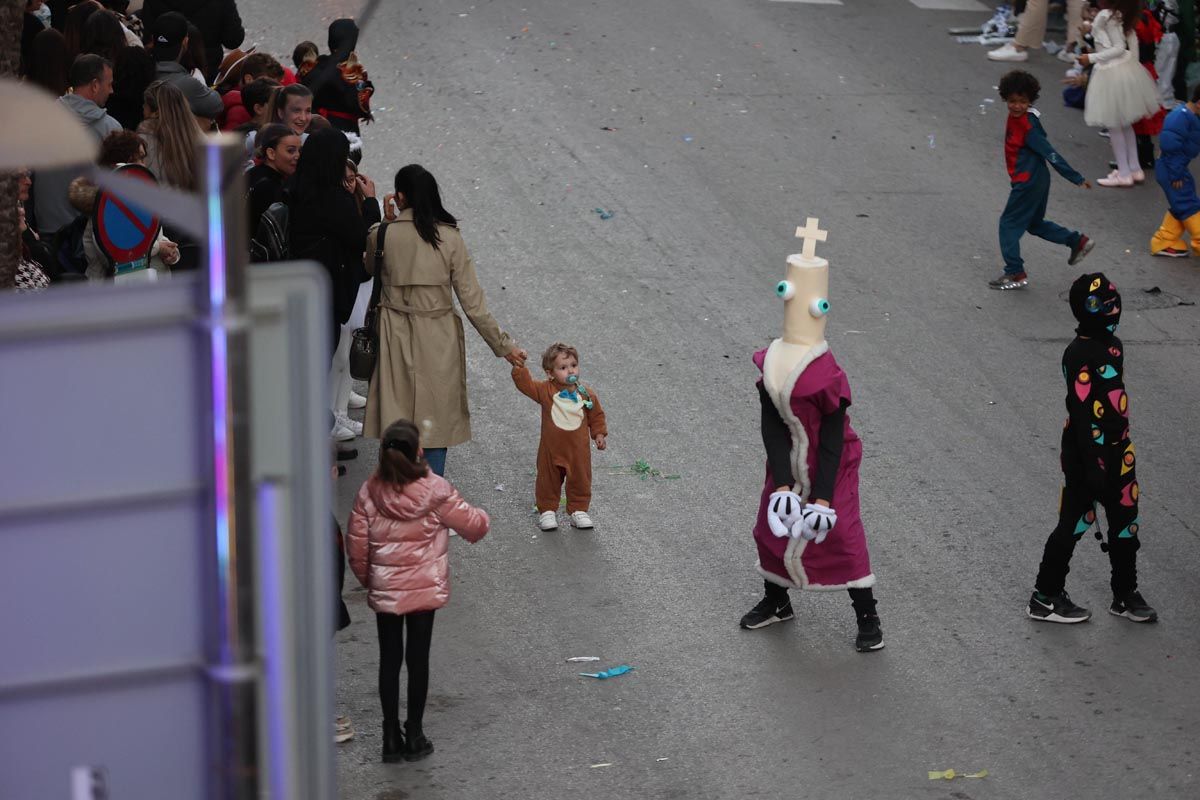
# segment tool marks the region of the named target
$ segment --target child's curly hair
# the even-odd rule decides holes
[[[1031,74],[1022,70],[1013,70],[1004,75],[999,82],[998,90],[1001,98],[1007,101],[1012,95],[1024,95],[1031,104],[1036,101],[1040,93],[1040,82]]]
[[[549,373],[553,366],[558,355],[564,354],[574,358],[579,362],[579,354],[576,348],[567,344],[556,342],[549,347],[544,353],[541,361],[543,370]]]

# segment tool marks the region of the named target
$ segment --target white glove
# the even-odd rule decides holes
[[[824,541],[829,532],[836,525],[837,515],[833,508],[810,503],[804,507],[801,522],[802,527],[801,536],[806,539],[818,544]]]
[[[799,496],[791,491],[777,491],[770,495],[767,508],[767,519],[770,530],[777,537],[782,538],[792,535],[792,531],[795,525],[801,521],[804,505]]]

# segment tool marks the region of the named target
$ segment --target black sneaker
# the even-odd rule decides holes
[[[433,743],[419,730],[414,731],[410,723],[406,721],[405,726],[406,739],[404,753],[404,760],[411,762],[421,760],[431,755],[434,751]]]
[[[1138,623],[1153,623],[1157,621],[1157,612],[1145,602],[1139,591],[1134,591],[1122,598],[1114,598],[1108,613],[1118,616],[1124,617]]]
[[[769,598],[765,597],[750,611],[740,621],[740,628],[752,630],[762,628],[777,623],[793,619],[794,615],[789,599],[780,605]]]
[[[1071,248],[1071,253],[1068,260],[1068,265],[1074,266],[1091,252],[1094,247],[1095,242],[1085,235],[1081,235],[1078,244]]]
[[[1002,290],[1024,289],[1028,284],[1027,275],[1023,272],[1011,275],[1006,273],[988,282],[988,286],[993,289]]]
[[[879,650],[884,648],[883,636],[878,616],[872,615],[858,618],[858,633],[856,638],[855,647],[858,652],[870,652]]]
[[[1065,590],[1054,596],[1046,596],[1036,591],[1032,593],[1027,610],[1027,614],[1031,619],[1067,624],[1081,623],[1090,619],[1091,611],[1075,605]]]

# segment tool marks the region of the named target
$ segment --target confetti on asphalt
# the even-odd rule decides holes
[[[941,771],[934,770],[928,771],[929,780],[937,780],[942,779],[947,780],[951,780],[957,777],[966,778],[985,778],[988,774],[987,770],[981,770],[975,773],[965,774],[957,773],[952,769]]]
[[[579,675],[598,679],[606,679],[619,676],[627,673],[633,670],[633,667],[626,665],[621,665],[607,670],[595,673],[579,673]]]

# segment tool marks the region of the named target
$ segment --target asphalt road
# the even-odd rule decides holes
[[[1056,519],[1064,388],[1058,359],[1074,328],[1064,297],[1073,276],[1061,247],[1026,242],[1030,290],[1002,295],[984,286],[1001,268],[994,231],[1008,189],[1002,156],[1003,114],[993,88],[1004,69],[944,32],[985,14],[925,10],[902,0],[861,0],[840,6],[757,0],[639,0],[448,2],[385,3],[358,48],[377,86],[378,122],[366,130],[366,170],[384,186],[403,163],[421,162],[439,177],[447,206],[459,216],[495,315],[532,352],[558,339],[574,343],[610,418],[610,450],[595,455],[595,532],[538,533],[531,508],[538,414],[473,332],[467,350],[475,440],[450,452],[448,478],[492,515],[493,531],[480,545],[453,544],[453,600],[436,618],[428,730],[438,752],[420,765],[381,765],[374,626],[362,590],[346,589],[354,625],[338,637],[339,712],[352,715],[358,738],[338,749],[342,798],[372,798],[1097,798],[1200,797],[1197,758],[1200,706],[1196,409],[1199,281],[1193,261],[1151,259],[1145,248],[1165,206],[1157,186],[1085,192],[1055,178],[1049,216],[1098,240],[1086,268],[1104,270],[1126,294],[1123,335],[1142,498],[1141,587],[1163,622],[1143,628],[1108,615],[1108,562],[1090,538],[1078,548],[1068,586],[1076,600],[1100,613],[1085,626],[1042,626],[1023,617],[1043,541]],[[862,493],[887,649],[868,656],[853,651],[853,616],[845,593],[793,595],[795,622],[748,634],[736,622],[761,594],[750,533],[763,472],[751,354],[779,333],[782,309],[772,293],[805,216],[820,217],[831,267],[830,345],[853,383],[853,422],[865,442]],[[326,21],[358,10],[357,2],[262,0],[244,9],[252,39],[286,56],[302,37],[324,43]],[[1028,65],[1044,84],[1043,123],[1065,158],[1091,178],[1107,173],[1108,145],[1057,97],[1062,65],[1040,52]],[[636,671],[608,682],[582,678],[566,658],[588,654]],[[374,443],[366,442],[339,490],[340,517],[373,464]],[[951,768],[988,777],[933,782],[926,771]],[[641,478],[630,468],[640,460],[664,477]]]

